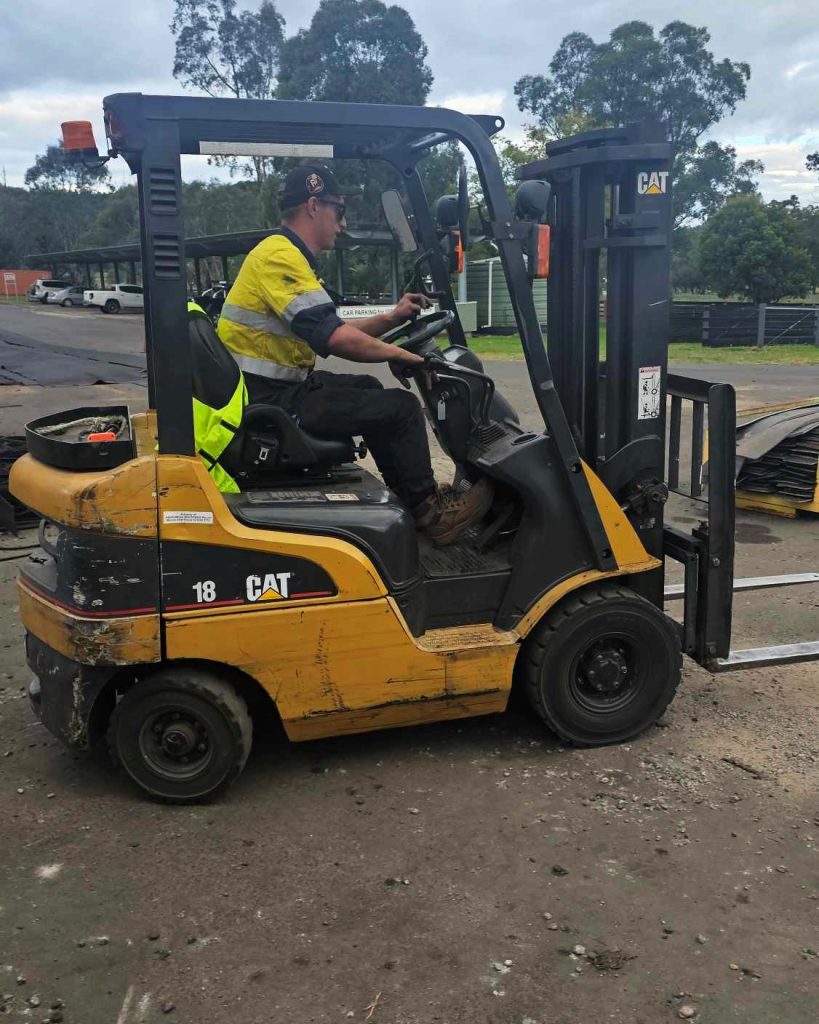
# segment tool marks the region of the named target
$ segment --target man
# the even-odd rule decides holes
[[[438,545],[450,544],[487,513],[492,500],[492,486],[483,479],[464,493],[443,494],[435,486],[423,413],[415,396],[395,389],[384,389],[376,378],[363,374],[349,375],[314,370],[316,357],[338,356],[359,363],[388,363],[394,376],[407,388],[412,375],[426,372],[422,357],[378,340],[378,336],[408,320],[430,304],[422,295],[408,293],[391,312],[353,323],[344,323],[317,273],[316,254],[333,247],[337,237],[346,227],[344,194],[331,170],[322,164],[304,164],[287,174],[282,191],[282,226],[249,253],[225,301],[218,326],[219,337],[234,356],[245,376],[250,401],[275,404],[288,410],[306,430],[324,437],[362,435],[386,483],[410,508],[418,526]]]

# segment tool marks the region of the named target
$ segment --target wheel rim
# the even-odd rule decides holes
[[[642,689],[645,679],[645,660],[635,648],[630,639],[624,635],[610,635],[592,642],[574,658],[570,674],[570,690],[573,700],[584,710],[597,715],[616,713],[635,700]]]
[[[193,779],[207,769],[214,755],[209,729],[205,720],[187,708],[164,707],[155,711],[146,717],[139,731],[139,751],[146,765],[157,775],[167,780],[178,781]]]

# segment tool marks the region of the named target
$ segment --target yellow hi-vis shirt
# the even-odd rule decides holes
[[[218,324],[219,337],[232,354],[243,372],[285,382],[305,381],[315,363],[317,354],[326,355],[329,336],[342,322],[335,312],[335,305],[318,277],[312,255],[300,239],[285,227],[280,232],[267,237],[248,254],[226,298]]]

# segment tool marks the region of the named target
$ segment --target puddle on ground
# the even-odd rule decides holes
[[[757,523],[737,523],[735,529],[735,537],[737,542],[753,544],[773,544],[781,542],[781,538],[774,534],[768,525]]]

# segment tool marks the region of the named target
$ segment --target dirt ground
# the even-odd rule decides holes
[[[709,1024],[814,1024],[819,1016],[819,711],[819,667],[809,664],[712,677],[688,661],[678,697],[660,724],[629,745],[595,750],[563,749],[517,700],[504,715],[295,746],[273,729],[259,736],[244,776],[218,803],[192,809],[157,806],[141,799],[98,757],[69,753],[37,723],[24,692],[29,679],[14,600],[15,561],[0,561],[0,1010],[9,1020],[101,1024],[372,1021],[376,1024],[587,1024],[598,1021],[649,1024],[690,1016]],[[739,513],[737,574],[748,575],[819,570],[819,523]],[[735,605],[735,647],[816,637],[819,586],[738,596]],[[0,325],[59,343],[105,331],[114,350],[132,349],[140,333],[131,325],[79,311],[62,321],[25,311],[0,309]],[[37,411],[117,396],[144,403],[144,388],[1,389],[0,429],[9,433]],[[800,367],[796,376],[761,367],[753,380],[722,365],[713,377],[737,383],[740,407],[819,393],[819,371]],[[533,418],[522,365],[492,364],[502,388]],[[0,536],[0,553],[31,538]],[[690,525],[692,510],[675,505],[675,521]]]

